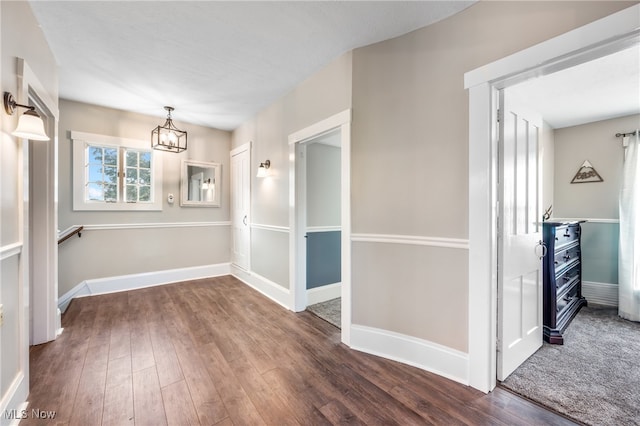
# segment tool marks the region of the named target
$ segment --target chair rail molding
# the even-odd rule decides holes
[[[0,260],[4,260],[9,258],[13,256],[19,255],[22,251],[23,247],[23,242],[18,242],[10,244],[0,247]]]
[[[351,241],[358,242],[386,243],[393,244],[417,245],[468,250],[469,248],[469,242],[467,239],[450,238],[408,235],[378,234],[355,233],[351,235]]]

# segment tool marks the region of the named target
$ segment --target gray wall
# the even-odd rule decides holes
[[[319,143],[312,143],[307,148],[307,227],[330,226],[340,226],[341,218],[341,148]]]
[[[289,156],[288,135],[351,107],[351,53],[345,53],[296,87],[293,91],[274,103],[234,130],[232,138],[232,148],[253,141],[251,157],[251,204],[253,224],[267,226],[261,229],[256,228],[252,229],[251,251],[251,270],[285,288],[289,288],[289,237],[288,233],[289,219]],[[255,178],[258,164],[267,159],[271,160],[270,176],[266,178]],[[282,227],[285,229],[275,229],[271,227]]]
[[[459,14],[401,37],[354,50],[353,56],[352,201],[352,225],[354,234],[384,234],[463,239],[468,238],[468,153],[468,94],[463,87],[463,76],[466,72],[605,16],[633,4],[610,2],[479,2]],[[468,250],[398,244],[397,251],[382,243],[357,242],[353,246],[352,296],[353,300],[353,322],[413,336],[463,351],[467,350],[468,296]]]
[[[401,37],[358,49],[340,58],[299,86],[295,91],[268,107],[233,132],[233,147],[253,140],[252,175],[260,161],[271,158],[274,177],[252,182],[252,221],[263,225],[288,226],[288,134],[350,107],[353,113],[351,157],[352,233],[463,239],[468,238],[468,96],[463,87],[463,73],[630,6],[635,2],[588,2],[480,2],[454,16]],[[468,250],[442,247],[358,242],[353,244],[352,284],[353,322],[416,337],[463,351],[467,351],[468,279]],[[255,230],[252,245],[252,269],[266,277],[280,277],[277,283],[288,288],[288,235],[280,230]]]
[[[640,115],[629,116],[555,130],[555,155],[554,216],[560,218],[599,219],[619,220],[618,202],[622,176],[623,158],[622,139],[614,137],[616,133],[634,130],[640,126]],[[618,246],[619,224],[593,221],[582,225],[583,231],[582,235],[583,277],[585,281],[613,284],[618,284]],[[589,161],[604,180],[603,182],[574,184],[569,183],[585,160]]]
[[[23,58],[39,80],[49,98],[56,102],[58,97],[58,73],[55,59],[33,15],[27,2],[0,2],[0,75],[2,91],[9,91],[18,96],[17,58]],[[20,370],[20,352],[28,352],[27,344],[21,345],[19,336],[22,332],[19,320],[28,307],[21,290],[21,279],[22,269],[28,267],[23,261],[23,257],[18,254],[0,260],[0,302],[4,307],[4,324],[0,329],[0,400],[14,396],[6,393]],[[25,111],[21,109],[11,117],[2,110],[0,117],[1,128],[0,135],[0,248],[5,254],[5,248],[17,243],[21,243],[21,206],[19,202],[19,185],[22,173],[21,153],[22,147],[18,140],[9,134],[15,129],[19,115]]]
[[[340,227],[341,215],[341,148],[321,143],[311,143],[307,148],[306,156],[307,200],[307,289],[315,288],[325,285],[341,282],[341,231],[314,230],[313,227]]]
[[[183,223],[229,222],[229,153],[231,136],[229,132],[175,121],[178,127],[188,131],[188,149],[180,154],[157,152],[163,164],[163,211],[138,211],[115,212],[103,211],[73,211],[72,198],[72,145],[69,132],[77,131],[124,138],[148,140],[152,129],[163,122],[165,118],[154,117],[65,100],[60,100],[59,144],[59,227],[62,231],[73,225],[96,225],[167,224],[163,227],[136,229],[90,230],[84,232],[81,239],[73,238],[59,246],[59,294],[62,295],[84,280],[98,278],[229,262],[230,226],[182,227]],[[182,158],[220,163],[222,167],[222,195],[220,208],[180,207],[180,167]],[[176,201],[171,205],[166,201],[168,193],[173,193]]]

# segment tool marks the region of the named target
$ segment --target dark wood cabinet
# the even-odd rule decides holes
[[[581,226],[581,222],[543,222],[543,238],[547,250],[543,260],[543,333],[545,341],[554,344],[563,344],[563,334],[569,324],[581,307],[586,305],[587,301],[582,295]]]

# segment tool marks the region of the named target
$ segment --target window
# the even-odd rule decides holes
[[[72,132],[74,159],[73,174],[74,196],[74,210],[162,210],[162,178],[161,157],[149,148],[147,142],[78,132]]]

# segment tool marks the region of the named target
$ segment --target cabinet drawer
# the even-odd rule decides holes
[[[574,285],[569,291],[563,294],[557,298],[556,307],[556,312],[558,317],[560,317],[564,309],[570,304],[572,300],[577,298],[578,294],[578,286]]]
[[[565,286],[569,286],[580,280],[580,264],[577,263],[570,268],[563,271],[558,275],[556,277],[556,294],[561,294],[564,290]]]
[[[557,250],[555,253],[554,258],[555,271],[557,276],[564,269],[579,261],[580,255],[580,246],[576,244],[573,246],[566,249]]]
[[[576,226],[566,226],[557,228],[555,234],[555,244],[556,250],[560,249],[564,246],[569,245],[575,241],[579,239],[580,233],[580,227]]]

